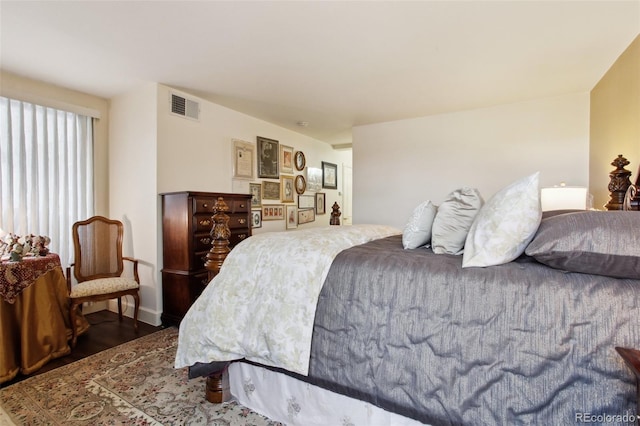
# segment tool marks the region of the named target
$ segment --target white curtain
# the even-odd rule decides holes
[[[0,96],[0,229],[19,235],[45,235],[51,238],[50,251],[60,255],[63,268],[73,261],[73,247],[71,228],[74,222],[88,218],[94,214],[93,153],[93,133],[92,118],[85,116],[6,98]]]

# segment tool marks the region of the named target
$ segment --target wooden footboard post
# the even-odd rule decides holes
[[[231,398],[228,370],[226,367],[224,370],[212,374],[207,377],[206,384],[206,400],[212,403],[221,403],[229,401]]]
[[[210,234],[212,238],[212,247],[206,256],[205,268],[209,271],[209,281],[219,273],[221,267],[229,252],[229,239],[231,235],[230,229],[228,225],[229,217],[226,213],[229,209],[228,205],[224,202],[223,196],[218,198],[213,208],[214,215],[212,216],[213,224]],[[206,400],[212,403],[220,403],[229,401],[231,398],[228,372],[227,367],[221,371],[213,373],[206,378]]]
[[[225,259],[229,252],[229,240],[231,233],[228,225],[229,217],[225,212],[230,211],[222,196],[218,198],[213,208],[214,215],[212,216],[213,224],[210,234],[212,238],[212,247],[206,256],[205,268],[209,271],[209,281],[219,272]]]
[[[615,347],[616,350],[634,374],[636,378],[637,404],[637,413],[640,413],[640,351],[635,349],[631,349],[619,347]]]

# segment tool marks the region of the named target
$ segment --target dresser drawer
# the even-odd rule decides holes
[[[229,212],[232,213],[239,213],[243,212],[245,213],[249,211],[250,207],[250,200],[233,200],[229,201],[225,201],[229,207]]]
[[[194,232],[201,233],[209,233],[213,226],[213,221],[210,216],[201,214],[193,215],[194,227]],[[247,214],[238,213],[240,214],[228,214],[229,218],[228,225],[230,229],[243,228],[249,228],[248,219]]]
[[[213,197],[193,197],[193,209],[194,213],[208,213],[213,214],[213,208],[217,199]]]
[[[193,207],[194,213],[209,213],[213,214],[213,209],[216,202],[218,198],[200,197],[194,197],[194,205]],[[224,199],[229,209],[226,213],[235,213],[248,212],[250,208],[250,200],[246,200]]]
[[[229,247],[231,248],[233,247],[245,239],[249,237],[249,232],[245,229],[232,229],[231,231],[231,235],[229,239]]]
[[[213,226],[212,214],[197,214],[193,216],[193,231],[196,233],[209,233]]]
[[[209,252],[209,249],[208,249],[204,251],[198,251],[194,252],[193,259],[194,270],[201,270],[205,269],[206,257]]]
[[[199,234],[195,234],[193,243],[194,251],[198,252],[203,251],[207,251],[211,249],[212,245],[212,240],[211,236],[207,233],[203,233]]]
[[[228,214],[229,218],[228,225],[230,229],[243,228],[249,228],[248,217],[246,213],[244,214],[241,213],[237,214]]]

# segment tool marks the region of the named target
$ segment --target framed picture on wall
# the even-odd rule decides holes
[[[315,208],[315,197],[312,195],[299,195],[298,198],[298,208],[301,209],[311,209]]]
[[[276,220],[280,220],[284,219],[284,204],[275,204],[271,205],[262,205],[262,220],[265,221]]]
[[[232,140],[234,157],[233,170],[233,177],[241,179],[255,179],[254,171],[255,145],[251,143],[235,139]]]
[[[323,160],[322,165],[322,187],[328,189],[337,189],[337,165],[332,163],[324,162]]]
[[[262,211],[261,209],[259,210],[252,210],[251,213],[251,225],[252,229],[261,228],[262,226]]]
[[[280,179],[281,197],[280,201],[286,203],[294,203],[294,196],[295,192],[294,187],[294,177],[290,176],[282,175]]]
[[[325,193],[316,193],[315,203],[316,213],[317,215],[321,215],[326,213],[325,200]]]
[[[286,229],[296,229],[298,224],[297,219],[297,208],[293,205],[287,205],[286,208]]]
[[[280,173],[291,174],[293,173],[293,148],[289,146],[280,145]]]
[[[262,198],[265,200],[280,200],[280,182],[262,181]]]
[[[308,167],[306,169],[306,190],[315,192],[322,190],[322,169],[318,168]]]
[[[295,178],[295,187],[297,194],[302,194],[305,192],[306,188],[306,183],[305,179],[303,175],[297,175]]]
[[[262,184],[258,183],[250,183],[250,192],[252,197],[251,200],[251,208],[256,208],[261,207],[262,203]]]
[[[258,160],[258,178],[264,178],[279,179],[279,141],[257,136]]]
[[[305,209],[301,210],[298,210],[298,224],[302,224],[309,223],[315,221],[315,216],[314,209]]]

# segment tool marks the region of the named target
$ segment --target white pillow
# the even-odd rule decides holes
[[[404,249],[413,249],[424,246],[430,242],[432,225],[438,208],[430,201],[424,201],[415,208],[403,232],[402,240]]]
[[[508,263],[521,255],[534,236],[540,224],[542,215],[539,191],[539,172],[519,180],[504,188],[494,195],[479,212],[466,238],[462,267],[483,267]]]
[[[448,195],[444,202],[439,207],[432,228],[432,248],[434,253],[441,254],[445,253],[458,255],[463,253],[464,246],[466,237],[475,217],[483,204],[483,200],[477,189],[465,187],[454,191]]]

